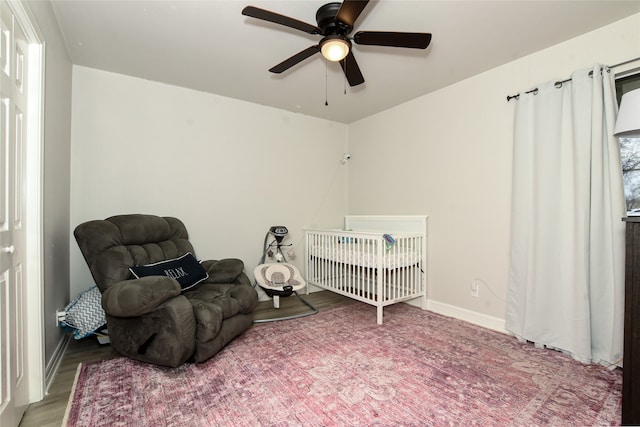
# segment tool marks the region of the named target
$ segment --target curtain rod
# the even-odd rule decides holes
[[[638,57],[609,66],[605,66],[609,68],[614,68],[634,62],[640,60],[640,57]],[[555,86],[558,88],[562,86],[562,84],[572,80],[569,78],[567,79],[555,82]],[[519,99],[520,93],[515,95],[508,95],[506,98],[508,103],[512,99]],[[524,92],[525,94],[532,93],[536,94],[539,88],[535,88],[528,91]],[[589,74],[591,77],[594,71],[590,71]]]

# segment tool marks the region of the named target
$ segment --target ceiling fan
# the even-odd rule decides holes
[[[273,67],[269,71],[275,73],[281,73],[319,52],[329,61],[339,62],[350,86],[354,86],[364,83],[364,78],[352,52],[352,41],[356,44],[424,49],[429,45],[432,37],[430,33],[393,32],[383,31],[358,31],[352,37],[348,36],[352,31],[357,19],[369,2],[368,0],[345,0],[341,3],[337,2],[327,3],[318,9],[316,15],[317,26],[270,11],[251,6],[245,7],[242,11],[243,15],[275,23],[311,34],[323,36],[318,45],[311,46],[294,55]]]

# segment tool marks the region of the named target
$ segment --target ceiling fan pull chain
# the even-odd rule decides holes
[[[347,69],[347,62],[345,59],[344,66],[343,81],[344,95],[346,95],[347,79],[346,73]]]
[[[328,62],[329,61],[325,60],[325,106],[328,106]]]

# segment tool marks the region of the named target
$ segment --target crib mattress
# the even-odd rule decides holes
[[[369,268],[381,267],[387,269],[394,269],[406,267],[414,265],[420,262],[420,252],[415,250],[399,251],[393,248],[389,251],[384,251],[381,260],[378,260],[377,252],[371,248],[367,249],[361,245],[350,243],[340,243],[342,244],[325,246],[319,245],[315,245],[311,247],[310,255],[327,260],[339,263]]]

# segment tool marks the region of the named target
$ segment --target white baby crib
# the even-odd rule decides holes
[[[345,230],[305,230],[306,277],[309,284],[373,305],[377,307],[377,324],[383,324],[383,308],[388,305],[421,297],[420,306],[426,310],[427,268],[427,216],[345,216]]]

